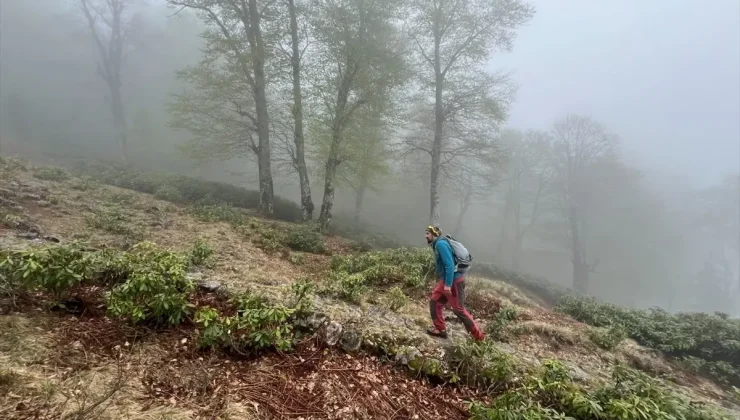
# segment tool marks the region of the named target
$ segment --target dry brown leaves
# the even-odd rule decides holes
[[[271,419],[438,419],[465,419],[469,417],[465,403],[466,399],[475,396],[471,391],[449,387],[435,388],[371,357],[363,356],[356,357],[333,351],[325,350],[306,344],[295,353],[283,355],[273,354],[252,362],[238,361],[214,357],[191,360],[174,359],[149,369],[143,379],[148,394],[162,403],[176,405],[189,404],[204,416],[216,416],[226,405],[226,401],[237,401],[252,408],[258,418]]]

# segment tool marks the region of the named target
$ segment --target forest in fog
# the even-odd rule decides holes
[[[538,25],[539,5],[517,0],[3,0],[0,9],[0,154],[18,154],[64,162],[99,159],[228,182],[260,191],[262,213],[271,214],[273,195],[299,202],[304,220],[315,220],[325,229],[335,223],[356,224],[416,246],[424,245],[424,228],[433,222],[468,246],[477,261],[490,261],[612,302],[640,308],[659,306],[671,311],[717,311],[740,317],[740,154],[733,148],[735,167],[721,170],[708,182],[692,182],[695,173],[670,164],[674,150],[664,150],[662,166],[631,157],[641,153],[620,129],[609,125],[607,113],[563,105],[527,125],[510,121],[523,83],[496,61],[517,51],[520,32]],[[698,124],[713,110],[713,103],[704,103],[691,119]],[[740,109],[740,91],[729,86],[721,92]],[[727,122],[740,130],[740,115],[725,115]],[[713,149],[715,137],[694,139]],[[740,144],[738,130],[723,141]],[[726,58],[740,71],[740,55]],[[679,115],[673,123],[686,124]]]

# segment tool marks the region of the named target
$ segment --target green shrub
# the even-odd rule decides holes
[[[365,277],[361,274],[357,273],[353,274],[349,274],[345,272],[331,272],[327,281],[327,285],[322,290],[324,293],[332,295],[340,299],[353,303],[360,303],[362,297],[367,289]]]
[[[317,230],[315,226],[306,224],[286,226],[282,226],[276,223],[270,224],[263,224],[253,218],[245,225],[239,228],[245,236],[252,238],[255,245],[267,252],[283,251],[287,249],[295,251],[322,254],[327,252],[327,248],[324,242],[323,237]]]
[[[62,182],[67,180],[70,176],[66,171],[60,168],[54,167],[45,167],[43,168],[39,168],[34,171],[33,176],[38,179],[58,182]]]
[[[74,179],[70,186],[72,189],[80,191],[91,191],[97,189],[99,185],[92,177],[86,176]]]
[[[208,243],[198,238],[193,245],[189,253],[190,263],[195,266],[200,266],[208,268],[212,268],[214,261],[215,251],[210,247]]]
[[[509,330],[508,330],[510,323],[517,319],[519,314],[515,307],[504,307],[492,317],[486,325],[486,334],[493,340],[505,342],[509,340]]]
[[[286,233],[277,228],[260,225],[256,231],[250,233],[254,244],[261,249],[269,253],[285,250],[287,248],[286,241]]]
[[[50,195],[48,198],[48,203],[55,206],[60,204],[60,200],[57,196],[53,195]]]
[[[185,277],[189,257],[163,250],[150,242],[143,242],[134,246],[131,251],[125,253],[111,265],[125,274],[126,280],[107,294],[107,306],[110,315],[127,319],[134,324],[139,323],[165,324],[174,325],[179,324],[191,310],[192,306],[187,299],[188,294],[194,289],[194,284]]]
[[[303,278],[298,280],[291,285],[291,305],[290,307],[296,310],[295,315],[298,317],[302,317],[307,315],[313,310],[313,293],[315,292],[316,288],[315,284],[308,278]]]
[[[567,314],[580,321],[596,327],[619,327],[625,330],[627,335],[642,345],[658,350],[668,355],[681,359],[692,357],[704,360],[701,372],[721,382],[740,386],[740,321],[715,314],[697,313],[670,314],[662,309],[635,310],[611,304],[601,303],[594,299],[569,295],[562,298],[555,310]]]
[[[171,185],[162,185],[156,190],[154,194],[155,198],[162,200],[176,203],[180,203],[184,201],[184,198],[181,192],[175,187]]]
[[[618,366],[614,370],[611,384],[589,391],[581,388],[574,384],[566,367],[558,361],[549,360],[544,362],[542,368],[534,374],[527,376],[521,385],[509,389],[489,406],[478,403],[471,403],[471,418],[475,420],[491,419],[502,420],[556,419],[643,420],[661,419],[670,420],[679,419],[688,420],[729,420],[729,415],[721,410],[702,406],[688,401],[664,388],[661,384],[644,374],[633,370]]]
[[[300,226],[290,229],[285,236],[284,241],[285,245],[292,250],[320,254],[326,253],[327,249],[321,234],[311,226],[307,225],[300,225]]]
[[[204,180],[185,176],[174,176],[94,162],[81,161],[77,167],[77,171],[94,177],[103,183],[154,195],[162,187],[171,188],[179,193],[170,195],[180,201],[193,204],[210,205],[221,203],[238,208],[253,209],[259,208],[259,191],[249,190],[229,184]],[[274,218],[291,222],[300,221],[300,208],[297,203],[280,197],[276,195],[273,199]]]
[[[20,215],[7,213],[0,213],[0,224],[9,228],[14,229],[18,229],[22,227],[24,222],[24,218]]]
[[[247,293],[234,297],[237,310],[237,314],[229,317],[223,316],[215,309],[208,307],[200,308],[195,316],[195,322],[200,326],[199,339],[200,346],[206,348],[223,348],[227,350],[242,354],[257,350],[271,349],[284,350],[290,350],[294,344],[295,334],[293,322],[297,317],[303,316],[311,310],[310,296],[313,286],[310,281],[304,280],[295,283],[292,287],[293,300],[291,306],[287,307],[281,304],[272,303],[264,297]]]
[[[403,291],[400,287],[395,286],[388,291],[387,300],[387,305],[390,310],[394,311],[398,311],[410,302],[409,298]]]
[[[9,157],[5,158],[0,155],[0,175],[3,175],[0,178],[8,179],[15,175],[19,172],[26,172],[28,168],[27,162],[21,159],[13,157]]]
[[[198,308],[194,317],[194,321],[199,327],[199,346],[203,348],[218,347],[224,345],[228,336],[227,331],[229,331],[231,326],[231,320],[227,320],[221,316],[218,310],[208,306]]]
[[[434,269],[434,264],[431,253],[424,249],[411,249],[403,248],[394,250],[381,251],[350,255],[335,256],[332,260],[330,274],[324,292],[352,302],[357,302],[368,286],[383,287],[401,286],[412,292],[419,292],[427,283],[427,278]]]
[[[458,377],[464,384],[479,388],[493,390],[505,388],[510,381],[514,378],[519,368],[514,359],[509,355],[501,351],[491,341],[485,340],[481,342],[468,341],[454,346],[448,355],[448,364],[457,381]]]
[[[159,248],[151,242],[143,242],[136,245],[128,252],[117,252],[110,250],[87,252],[79,244],[49,246],[37,249],[0,252],[0,289],[42,291],[52,293],[58,298],[83,282],[115,286],[107,293],[106,302],[110,316],[126,318],[133,323],[180,324],[193,306],[187,302],[188,295],[195,287],[185,276],[189,261],[187,256],[175,254]]]
[[[5,278],[4,289],[9,290],[18,289],[22,287],[31,291],[40,290],[52,293],[58,297],[91,277],[95,270],[97,262],[93,255],[86,253],[76,244],[70,245],[58,245],[26,250],[7,250],[0,251],[0,277]]]
[[[599,347],[606,350],[611,350],[615,348],[627,338],[627,334],[625,329],[619,325],[615,325],[608,328],[591,328],[588,334],[591,341]]]
[[[133,204],[137,201],[137,197],[133,194],[128,192],[113,192],[108,198],[110,202],[114,204],[127,206]]]
[[[364,276],[368,284],[377,286],[388,285],[403,285],[410,288],[420,288],[425,286],[427,277],[434,271],[434,262],[431,253],[425,249],[400,248],[392,250],[373,252],[354,255],[345,255],[333,257],[331,264],[331,270],[337,272],[346,272],[351,274],[360,273]]]
[[[86,222],[89,227],[105,231],[113,234],[129,236],[136,239],[141,239],[143,232],[132,225],[130,218],[118,209],[112,208],[114,209],[103,209],[86,218]]]
[[[295,265],[304,265],[305,263],[305,254],[297,253],[290,253],[290,254],[288,258],[291,263]]]
[[[238,227],[246,223],[247,219],[245,215],[235,208],[228,205],[196,205],[190,208],[190,214],[199,221],[212,223],[217,222],[226,222]]]
[[[353,241],[351,245],[351,249],[356,252],[369,252],[373,250],[373,245],[369,242],[364,240],[361,240],[357,241]]]

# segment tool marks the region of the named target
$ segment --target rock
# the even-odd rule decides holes
[[[18,210],[23,209],[21,205],[14,201],[0,196],[0,207],[4,207]]]
[[[36,234],[38,237],[41,233],[41,229],[37,226],[25,220],[20,222],[19,221],[18,228],[27,231],[25,232]]]
[[[78,340],[71,344],[71,346],[74,350],[78,350],[78,351],[83,349],[83,347],[82,343]]]
[[[51,206],[51,204],[50,202],[41,200],[42,201],[38,201],[37,204],[39,207],[46,208]]]
[[[42,196],[49,191],[47,187],[43,184],[38,182],[32,181],[27,182],[23,183],[18,186],[21,191],[30,193],[34,193]]]
[[[342,332],[343,326],[339,323],[335,321],[331,321],[326,327],[324,333],[324,340],[327,345],[332,346],[336,345],[343,336]]]
[[[407,366],[414,361],[422,356],[422,354],[418,348],[414,347],[404,347],[400,352],[396,354],[396,361],[402,364]]]
[[[4,188],[0,188],[0,198],[9,199],[16,198],[17,194],[13,191]]]
[[[343,350],[347,352],[354,352],[358,351],[361,347],[362,343],[362,335],[357,331],[346,330],[342,333],[340,341],[340,345]]]
[[[325,314],[319,313],[312,313],[307,317],[301,320],[302,325],[313,331],[319,330],[322,326],[326,324],[328,318]]]
[[[23,239],[29,240],[33,240],[38,238],[39,237],[39,233],[38,232],[34,232],[28,231],[30,232],[26,232],[18,233],[16,236]]]
[[[61,239],[59,237],[52,235],[47,235],[43,237],[44,240],[48,242],[59,243],[61,242]]]
[[[564,364],[569,370],[572,378],[574,382],[590,382],[592,378],[591,376],[578,366],[571,362],[565,360]]]
[[[220,282],[212,280],[207,280],[209,281],[204,281],[198,282],[198,288],[206,292],[211,293],[219,292],[223,287],[223,286]]]
[[[21,199],[24,200],[41,201],[42,199],[40,195],[31,193],[25,193],[21,195]]]

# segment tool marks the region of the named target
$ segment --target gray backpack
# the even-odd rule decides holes
[[[450,235],[445,235],[444,239],[448,241],[452,249],[455,266],[455,272],[465,273],[471,266],[473,257],[468,251],[464,245],[456,240]]]

